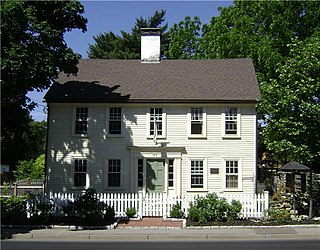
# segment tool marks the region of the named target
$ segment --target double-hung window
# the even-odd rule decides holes
[[[87,160],[85,159],[75,159],[74,162],[74,186],[77,187],[86,187],[87,185]]]
[[[205,138],[206,136],[206,109],[204,108],[198,108],[193,107],[195,108],[190,108],[188,112],[188,119],[189,121],[188,126],[189,126],[188,130],[188,134],[189,138]]]
[[[108,162],[108,186],[111,187],[120,187],[121,185],[121,160],[117,159],[109,159]]]
[[[198,134],[196,135],[201,135],[203,132],[203,109],[201,108],[191,108],[191,135]]]
[[[190,165],[191,163],[191,188],[203,188],[204,186],[204,162],[201,160],[191,160]]]
[[[150,108],[150,135],[154,135],[155,133],[158,135],[163,135],[163,109],[161,108]]]
[[[75,131],[74,129],[75,134],[80,135],[87,134],[88,124],[88,108],[86,107],[76,107],[75,122]]]
[[[122,112],[121,107],[110,107],[109,112],[109,134],[121,134],[121,128]]]
[[[240,165],[238,160],[225,160],[225,188],[228,189],[239,189],[241,188],[240,177]]]
[[[233,107],[225,107],[224,111],[225,117],[225,125],[224,127],[225,131],[225,135],[237,135],[238,133],[239,126],[238,121],[238,112],[237,108]]]

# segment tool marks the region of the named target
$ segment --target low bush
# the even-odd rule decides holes
[[[269,220],[272,221],[276,222],[278,224],[283,224],[285,222],[290,220],[290,215],[289,211],[288,211],[284,209],[270,209],[267,211],[269,216]]]
[[[70,202],[68,205],[63,208],[69,224],[73,224],[81,226],[100,226],[109,224],[114,222],[115,218],[115,212],[113,208],[100,201],[94,189],[87,189],[85,193],[81,196],[77,198],[74,202]]]
[[[129,218],[133,218],[136,214],[137,213],[135,208],[127,208],[125,212],[127,217]]]
[[[170,212],[170,217],[172,218],[176,218],[180,219],[184,217],[184,214],[181,208],[181,206],[178,202],[177,204],[175,204],[172,208]]]
[[[190,207],[188,217],[191,221],[203,223],[217,221],[226,222],[224,221],[233,222],[237,218],[240,211],[242,207],[241,203],[238,201],[233,201],[230,205],[225,198],[220,198],[214,193],[210,193],[205,197],[201,197],[197,198],[195,202],[190,204]]]
[[[8,198],[0,198],[1,208],[1,224],[6,225],[10,225],[8,224],[15,225],[22,225],[27,224],[27,214],[26,207],[27,197],[22,197],[12,196]]]

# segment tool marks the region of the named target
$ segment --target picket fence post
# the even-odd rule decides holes
[[[144,192],[140,191],[138,193],[138,217],[141,218],[143,217],[143,193]]]

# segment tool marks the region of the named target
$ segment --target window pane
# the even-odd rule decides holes
[[[162,117],[163,111],[162,113],[162,108],[151,108],[150,111],[150,135],[154,135],[154,125],[156,122],[157,126],[157,133],[158,135],[162,135]]]
[[[121,161],[119,160],[111,160],[111,158],[108,162],[108,186],[111,187],[120,187],[121,181]]]
[[[76,110],[75,128],[75,134],[85,134],[87,133],[88,117],[88,108],[84,107],[77,107]]]
[[[197,122],[191,122],[191,134],[202,134],[202,121],[201,123]]]
[[[109,134],[121,134],[121,108],[119,107],[112,107],[110,108],[109,117]]]
[[[225,133],[228,134],[237,134],[237,108],[225,108]]]
[[[74,172],[74,186],[78,187],[82,187],[86,186],[86,177],[87,165],[87,161],[84,159],[75,159]]]
[[[191,188],[203,188],[203,161],[191,161]]]
[[[227,175],[226,178],[226,187],[229,188],[238,188],[238,176],[236,175]]]
[[[226,161],[226,188],[238,188],[238,161]]]

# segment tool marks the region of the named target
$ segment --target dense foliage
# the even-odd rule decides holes
[[[1,31],[3,35],[1,41],[1,132],[2,154],[1,163],[14,166],[18,160],[24,159],[24,151],[23,136],[28,130],[28,124],[32,121],[28,113],[37,105],[25,95],[30,91],[40,91],[48,88],[57,77],[59,72],[64,72],[69,74],[73,74],[77,73],[77,65],[80,55],[75,53],[67,45],[64,39],[64,33],[73,29],[80,29],[85,33],[87,20],[82,15],[84,11],[83,7],[79,1],[1,1]]]
[[[65,225],[88,226],[103,226],[112,224],[115,220],[115,213],[114,209],[99,200],[94,189],[88,189],[84,194],[76,198],[74,202],[70,202],[66,207],[60,207],[61,213],[57,213],[52,202],[47,200],[40,196],[29,195],[24,197],[11,196],[10,198],[0,198],[1,208],[1,223],[4,225],[17,225],[32,224],[41,225],[58,224]],[[58,205],[60,201],[56,201]]]
[[[45,174],[45,154],[42,154],[34,160],[33,159],[29,160],[22,160],[17,163],[16,171],[15,176],[17,179],[21,180],[29,178],[32,179],[43,179]]]
[[[180,219],[184,217],[184,214],[181,208],[181,204],[177,203],[178,204],[175,204],[172,208],[170,212],[170,217],[172,218],[176,218]]]
[[[186,18],[177,25],[173,26],[169,32],[170,45],[166,54],[169,59],[203,59],[226,58],[252,58],[257,74],[262,96],[258,109],[262,126],[260,127],[264,145],[260,149],[268,151],[269,161],[276,163],[285,163],[291,160],[299,161],[311,167],[320,169],[320,153],[319,134],[315,129],[319,127],[319,121],[316,117],[320,117],[319,102],[319,61],[320,2],[314,1],[234,1],[232,6],[219,8],[220,16],[212,18],[211,23],[202,25],[198,18]]]
[[[188,217],[191,221],[203,223],[210,222],[218,221],[223,222],[227,221],[229,222],[233,222],[237,219],[240,212],[242,208],[241,202],[233,200],[230,205],[225,198],[219,198],[217,194],[213,193],[209,193],[206,197],[201,197],[197,198],[195,202],[190,204],[190,208],[188,212]]]

